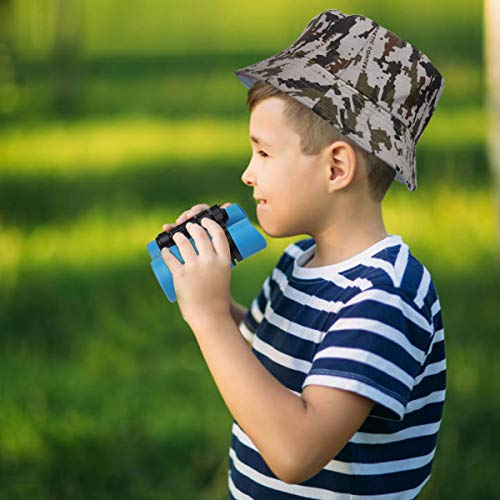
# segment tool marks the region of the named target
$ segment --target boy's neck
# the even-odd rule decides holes
[[[384,223],[380,206],[380,210],[372,211],[370,215],[366,215],[363,217],[358,216],[354,219],[347,217],[336,217],[334,221],[323,228],[318,228],[312,236],[316,243],[315,253],[312,259],[307,263],[306,267],[321,267],[339,263],[356,255],[388,236]]]

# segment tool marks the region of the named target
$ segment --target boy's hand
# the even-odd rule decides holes
[[[197,252],[187,237],[180,233],[175,233],[173,239],[185,264],[183,264],[166,248],[162,248],[162,258],[172,274],[178,304],[184,319],[193,329],[199,324],[221,319],[223,315],[230,317],[230,295],[231,259],[229,243],[222,227],[212,219],[206,217],[202,219],[201,225],[189,222],[186,228],[194,242]],[[179,224],[209,207],[205,205],[198,205],[183,214],[176,220]],[[206,229],[210,233],[212,240],[207,236]],[[197,210],[193,214],[190,210]]]
[[[192,207],[181,214],[176,220],[176,224],[163,224],[163,231],[169,231],[177,225],[181,224],[185,221],[197,214],[201,212],[210,208],[210,206],[206,204],[197,204]],[[233,203],[228,202],[220,206],[223,208],[225,208]]]

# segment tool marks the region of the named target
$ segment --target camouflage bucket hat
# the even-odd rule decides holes
[[[297,40],[288,48],[264,60],[238,70],[234,73],[248,89],[258,81],[263,81],[296,99],[317,114],[366,151],[373,154],[396,170],[395,179],[413,192],[416,188],[416,144],[432,116],[444,89],[444,79],[426,55],[407,42],[369,18],[361,15],[347,15],[337,10],[328,10],[317,15],[311,20]]]

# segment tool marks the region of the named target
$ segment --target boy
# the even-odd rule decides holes
[[[423,53],[367,17],[329,10],[314,17],[295,43],[281,53],[235,72],[249,89],[250,133],[254,154],[242,177],[258,201],[257,216],[262,229],[270,236],[312,235],[288,246],[247,312],[230,300],[230,253],[222,227],[208,218],[200,223],[212,235],[212,242],[198,224],[187,225],[199,253],[181,233],[173,236],[184,260],[183,265],[164,248],[162,254],[173,275],[179,307],[194,333],[214,380],[235,420],[233,424],[228,482],[231,498],[243,499],[302,498],[359,498],[414,499],[430,478],[444,403],[446,364],[440,302],[428,270],[413,256],[399,235],[386,234],[380,203],[394,178],[413,192],[416,188],[415,146],[440,99],[445,80]]]

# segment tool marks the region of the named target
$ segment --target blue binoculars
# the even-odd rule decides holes
[[[213,219],[224,229],[229,245],[231,253],[231,269],[239,262],[265,248],[267,244],[265,239],[250,222],[244,210],[236,204],[232,204],[224,208],[216,204],[194,216],[169,231],[162,232],[153,240],[146,245],[151,258],[151,265],[153,272],[163,291],[170,302],[175,302],[176,298],[172,275],[161,255],[162,248],[168,247],[170,252],[184,265],[184,262],[176,245],[173,240],[173,236],[176,232],[180,232],[189,239],[197,254],[196,246],[185,226],[190,222],[201,224],[202,219],[206,217]],[[204,228],[211,240],[209,232]]]

